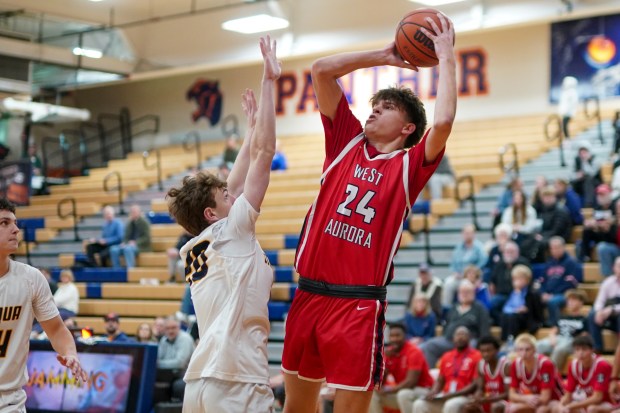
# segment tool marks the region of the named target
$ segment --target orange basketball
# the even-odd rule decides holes
[[[434,43],[419,28],[424,27],[432,33],[435,33],[426,18],[429,17],[433,19],[439,28],[441,28],[441,23],[437,15],[438,10],[430,8],[420,8],[404,16],[398,25],[395,42],[398,52],[403,59],[412,64],[418,67],[432,67],[438,65],[438,60],[434,48]]]

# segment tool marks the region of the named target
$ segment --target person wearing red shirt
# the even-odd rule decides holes
[[[611,364],[593,352],[594,343],[591,337],[586,335],[575,338],[573,342],[573,359],[570,364],[564,389],[565,393],[560,401],[551,401],[551,409],[553,413],[578,413],[586,411],[590,411],[590,407],[595,407],[600,411],[611,411],[613,407],[611,403],[609,392],[609,386],[612,369]]]
[[[387,285],[393,277],[393,259],[401,239],[403,223],[417,197],[440,162],[455,119],[457,96],[453,25],[445,15],[437,13],[437,22],[427,17],[432,31],[421,28],[419,34],[432,42],[439,61],[434,116],[431,128],[427,131],[424,105],[411,89],[396,86],[380,90],[371,98],[372,112],[364,125],[354,116],[338,79],[359,69],[388,66],[417,70],[399,56],[393,41],[382,49],[333,55],[316,60],[311,67],[312,83],[325,132],[325,159],[320,190],[305,219],[295,259],[295,268],[299,275],[298,287],[287,318],[282,364],[286,390],[285,413],[314,413],[322,382],[335,389],[335,413],[366,413],[375,387],[382,383],[384,370],[383,335],[385,320]]]
[[[439,374],[430,392],[423,398],[416,400],[413,404],[413,413],[458,413],[469,400],[467,396],[475,390],[475,379],[477,372],[477,366],[481,359],[480,353],[469,346],[470,332],[466,327],[461,326],[456,329],[453,340],[455,348],[442,356],[439,362]]]
[[[529,334],[520,334],[515,341],[515,346],[517,357],[511,366],[511,382],[509,392],[509,402],[507,412],[512,413],[544,413],[549,412],[549,402],[553,400],[559,400],[561,393],[561,385],[558,379],[556,368],[552,361],[544,355],[536,354],[536,338]]]
[[[506,357],[497,358],[501,346],[499,340],[492,336],[484,336],[478,342],[478,348],[483,359],[479,362],[476,380],[476,392],[469,401],[464,409],[464,413],[504,413],[506,402],[508,395],[508,390],[505,381],[510,375],[510,364]]]
[[[381,388],[373,392],[369,413],[382,413],[384,407],[398,409],[403,413],[410,413],[414,399],[425,396],[430,390],[434,382],[430,374],[427,363],[420,349],[414,344],[406,340],[405,326],[401,323],[391,323],[389,329],[389,343],[386,347],[385,352],[386,377],[393,377],[393,383],[389,384],[386,380]]]

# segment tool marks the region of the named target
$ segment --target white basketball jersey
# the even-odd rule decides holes
[[[242,194],[234,203],[227,218],[221,219],[204,230],[199,236],[192,239],[182,248],[180,253],[186,264],[186,280],[191,283],[191,294],[196,313],[200,337],[199,343],[192,356],[185,377],[186,381],[210,377],[229,381],[268,384],[268,369],[267,342],[269,331],[268,303],[273,281],[273,271],[255,236],[255,223],[259,215]]]
[[[9,271],[0,278],[0,392],[20,389],[28,380],[26,365],[29,349],[29,339],[35,317],[39,322],[51,319],[59,314],[51,293],[48,282],[38,270],[28,265],[10,260]]]

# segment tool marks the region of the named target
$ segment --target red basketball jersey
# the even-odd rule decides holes
[[[506,376],[505,372],[505,368],[507,361],[506,357],[501,357],[498,361],[495,372],[492,372],[488,363],[483,360],[480,361],[478,375],[484,379],[484,393],[486,397],[502,395],[507,391],[505,383]]]
[[[596,391],[603,393],[603,402],[611,402],[609,394],[609,387],[612,370],[611,364],[601,357],[594,356],[593,365],[585,372],[581,361],[574,359],[571,362],[566,383],[565,390],[571,393],[573,400],[580,401],[592,396]]]
[[[295,264],[298,273],[307,278],[335,284],[354,285],[386,285],[392,277],[392,260],[399,246],[404,220],[408,214],[411,206],[439,163],[442,153],[432,164],[424,165],[424,150],[427,133],[420,143],[409,151],[401,150],[386,154],[380,153],[368,142],[361,130],[361,124],[352,114],[343,96],[333,122],[324,117],[327,157],[321,179],[321,189],[306,217],[297,252]]]
[[[541,394],[542,390],[551,389],[551,400],[559,400],[561,395],[560,384],[558,380],[556,368],[552,361],[544,355],[538,354],[536,363],[532,372],[526,372],[524,363],[521,358],[517,358],[511,365],[511,388],[515,389],[520,394],[533,394],[537,395]]]

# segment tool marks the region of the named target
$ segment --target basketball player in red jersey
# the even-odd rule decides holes
[[[418,70],[400,58],[393,42],[381,50],[339,54],[317,60],[312,67],[312,78],[324,127],[326,155],[320,191],[306,218],[296,256],[296,269],[300,275],[299,286],[287,319],[282,368],[285,373],[286,399],[284,411],[288,413],[314,412],[322,381],[336,390],[334,413],[367,412],[373,389],[382,382],[384,313],[386,306],[386,286],[392,278],[393,268],[392,259],[399,245],[403,222],[416,198],[440,162],[454,120],[456,108],[456,90],[453,24],[439,13],[440,25],[427,18],[435,33],[421,29],[433,42],[439,61],[439,76],[433,125],[425,134],[426,120],[423,103],[407,88],[390,88],[377,92],[371,100],[372,112],[364,126],[354,117],[337,79],[358,69],[386,65]]]
[[[505,356],[498,358],[498,354],[500,349],[500,343],[498,339],[492,336],[484,336],[478,340],[478,348],[482,357],[478,366],[478,375],[475,380],[477,389],[475,394],[464,408],[464,412],[469,413],[503,413],[508,395],[508,386],[506,386],[506,379],[510,377],[510,364]]]

